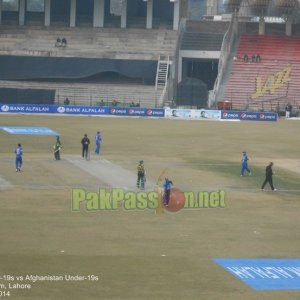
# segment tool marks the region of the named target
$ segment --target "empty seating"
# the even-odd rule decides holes
[[[0,55],[38,56],[92,58],[124,59],[129,60],[158,60],[160,55],[169,56],[173,56],[176,48],[177,31],[162,29],[156,29],[150,30],[134,28],[130,28],[125,30],[120,28],[87,28],[81,27],[71,28],[67,27],[19,26],[14,26],[2,25],[0,29]],[[35,82],[1,81],[0,86],[4,87],[37,88],[56,89],[56,103],[63,103],[64,99],[68,98],[72,104],[80,105],[94,105],[102,100],[107,101],[133,102],[139,103],[143,106],[153,107],[156,102],[155,86],[129,83],[81,83],[71,84],[60,82],[61,83],[45,82]],[[58,46],[57,41],[58,37],[60,39],[65,38],[67,42],[64,47]]]
[[[155,103],[155,87],[150,85],[135,84],[99,83],[85,83],[55,82],[13,81],[0,81],[0,87],[15,88],[49,89],[56,90],[55,99],[55,103],[59,105],[63,104],[66,98],[70,100],[70,105],[96,105],[102,100],[105,102],[110,102],[114,100],[119,101],[122,105],[129,104],[132,102],[137,103],[144,107],[153,107]]]
[[[223,100],[232,101],[233,109],[266,110],[283,110],[287,102],[292,103],[295,107],[300,107],[300,100],[298,99],[300,78],[300,37],[291,37],[275,35],[252,35],[246,34],[241,37],[235,60],[227,83]],[[261,62],[252,61],[252,56],[259,54]],[[249,62],[244,61],[244,54],[248,54]]]
[[[214,34],[214,33],[192,32],[185,32],[181,43],[181,50],[195,50],[216,51],[220,51],[222,44],[224,34],[220,33]]]
[[[131,28],[125,30],[117,28],[84,28],[52,27],[26,26],[22,27],[18,26],[6,26],[2,25],[0,33],[0,54],[53,56],[76,57],[105,58],[158,60],[159,55],[173,56],[175,49],[177,33],[171,30],[155,29],[151,30]],[[65,38],[68,42],[67,47],[55,47],[56,42],[58,37]]]

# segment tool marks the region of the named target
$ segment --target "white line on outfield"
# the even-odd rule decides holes
[[[7,181],[7,180],[0,176],[0,190],[1,190],[7,189],[12,187],[14,186],[10,183],[12,182]]]

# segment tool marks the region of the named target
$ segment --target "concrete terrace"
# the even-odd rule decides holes
[[[80,27],[73,28],[62,26],[45,27],[43,26],[24,26],[2,25],[0,28],[0,55],[23,56],[62,57],[95,58],[138,60],[158,60],[160,56],[173,56],[176,48],[177,32],[164,27],[149,30],[141,28],[129,28],[125,29],[117,28],[102,28]],[[156,100],[155,85],[145,85],[140,83],[128,82],[109,82],[109,80],[98,82],[71,83],[61,80],[58,82],[32,81],[0,81],[0,87],[5,88],[34,89],[52,89],[56,90],[55,103],[62,103],[65,98],[69,98],[72,104],[81,105],[94,105],[102,100],[105,101],[116,101],[129,103],[133,102],[138,103],[142,106],[154,107]],[[60,40],[64,37],[67,41],[66,47],[56,47],[56,41],[59,36]]]
[[[164,29],[154,29],[150,30],[138,28],[120,29],[122,28],[99,28],[75,27],[77,28],[61,27],[27,26],[14,26],[2,25],[0,28],[0,55],[17,55],[40,56],[69,57],[77,57],[100,58],[123,59],[157,60],[159,55],[170,56],[174,55],[177,36],[177,32],[172,30]],[[65,37],[67,41],[67,47],[56,47],[55,44],[58,37],[62,38]]]

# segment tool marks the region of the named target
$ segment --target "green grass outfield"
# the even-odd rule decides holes
[[[300,141],[299,137],[300,121],[280,119],[277,123],[253,122],[229,122],[126,118],[0,115],[0,126],[44,126],[60,132],[63,146],[62,161],[54,161],[52,151],[55,137],[17,136],[0,131],[0,176],[11,184],[10,188],[0,190],[0,278],[0,292],[10,283],[31,284],[31,289],[10,289],[10,299],[82,299],[171,300],[175,299],[234,300],[267,300],[300,299],[300,291],[255,291],[228,273],[213,262],[212,258],[299,258],[300,241],[299,237],[300,227],[299,217],[300,197]],[[155,214],[154,210],[126,211],[121,208],[114,211],[71,212],[71,189],[82,187],[89,191],[97,191],[103,184],[100,180],[69,163],[67,157],[80,159],[81,149],[80,140],[85,132],[92,140],[97,130],[101,130],[103,142],[101,159],[105,159],[135,173],[137,161],[144,159],[148,179],[155,182],[163,169],[167,168],[167,174],[173,181],[175,186],[185,191],[226,191],[225,208],[184,209],[177,213]],[[263,180],[265,167],[270,161],[274,161],[274,184],[279,192],[261,192],[260,187]],[[85,276],[87,280],[40,281],[34,282],[25,279],[27,275],[53,276],[76,275]],[[13,150],[21,142],[25,153],[22,173],[15,173]],[[240,178],[240,161],[243,150],[247,150],[253,175]],[[90,165],[97,158],[91,154]]]

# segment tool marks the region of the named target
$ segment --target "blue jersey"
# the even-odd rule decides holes
[[[173,183],[172,182],[172,181],[167,178],[166,177],[163,184],[164,190],[170,190]]]
[[[23,150],[22,147],[17,147],[15,150],[16,158],[21,158],[23,154]]]
[[[247,154],[243,154],[242,158],[242,162],[243,164],[247,164],[248,160],[249,160],[247,156]]]
[[[100,143],[102,139],[101,140],[101,135],[100,134],[96,134],[95,139],[96,144],[100,144]]]

